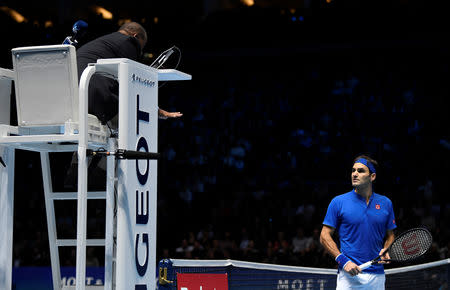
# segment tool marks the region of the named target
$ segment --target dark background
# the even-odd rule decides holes
[[[422,225],[432,230],[435,243],[425,260],[431,261],[449,257],[449,235],[450,201],[447,188],[450,143],[448,106],[449,72],[448,18],[444,4],[405,0],[361,2],[357,1],[256,1],[252,7],[234,0],[224,1],[61,1],[0,1],[0,67],[11,68],[11,48],[30,45],[59,44],[70,34],[73,23],[81,18],[89,24],[88,32],[80,43],[116,30],[126,19],[141,22],[150,34],[143,62],[148,64],[162,51],[175,44],[182,50],[182,58],[178,69],[193,75],[192,81],[167,83],[160,90],[160,107],[170,111],[181,111],[185,115],[181,119],[159,121],[159,149],[164,157],[159,163],[158,188],[158,257],[214,259],[230,258],[260,262],[322,267],[336,267],[334,261],[324,253],[317,239],[328,204],[334,196],[351,190],[350,173],[353,158],[361,153],[368,153],[380,163],[374,191],[387,195],[393,202],[399,231]],[[39,156],[35,152],[16,151],[14,266],[50,265]],[[75,237],[76,203],[56,203],[59,237]],[[104,203],[90,202],[88,224],[90,237],[101,237],[103,232]],[[91,248],[88,255],[88,264],[103,265],[103,248]],[[61,250],[61,264],[75,265],[75,248]],[[21,23],[12,20],[5,7],[13,8],[27,19]],[[95,5],[103,7],[113,13],[113,19],[103,19],[95,10]],[[164,66],[173,68],[177,60],[174,55]]]

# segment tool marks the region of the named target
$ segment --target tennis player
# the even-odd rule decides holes
[[[347,193],[335,197],[330,203],[324,220],[320,238],[320,242],[335,259],[338,264],[337,289],[385,289],[384,261],[372,266],[363,271],[357,266],[373,259],[377,256],[394,241],[394,230],[396,226],[392,203],[389,198],[373,192],[373,183],[376,178],[376,172],[377,162],[368,156],[362,155],[355,158],[351,175],[353,190]],[[340,250],[332,236],[336,229],[339,236]],[[381,259],[389,259],[388,253]]]

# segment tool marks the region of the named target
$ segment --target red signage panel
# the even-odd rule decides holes
[[[228,283],[227,274],[201,274],[181,273],[177,273],[177,289],[180,290],[228,290]]]

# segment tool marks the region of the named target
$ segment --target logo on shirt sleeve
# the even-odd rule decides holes
[[[375,208],[378,210],[380,210],[381,207],[380,204],[376,204]]]

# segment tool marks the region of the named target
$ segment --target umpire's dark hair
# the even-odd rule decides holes
[[[371,157],[365,154],[363,154],[358,156],[353,160],[353,164],[359,159],[363,158],[370,162],[375,168],[375,170],[379,171],[378,170],[378,168],[379,166],[377,161]]]
[[[128,22],[124,24],[119,28],[119,32],[121,30],[126,32],[129,34],[135,34],[140,38],[147,42],[147,33],[144,27],[138,23],[136,22]]]

